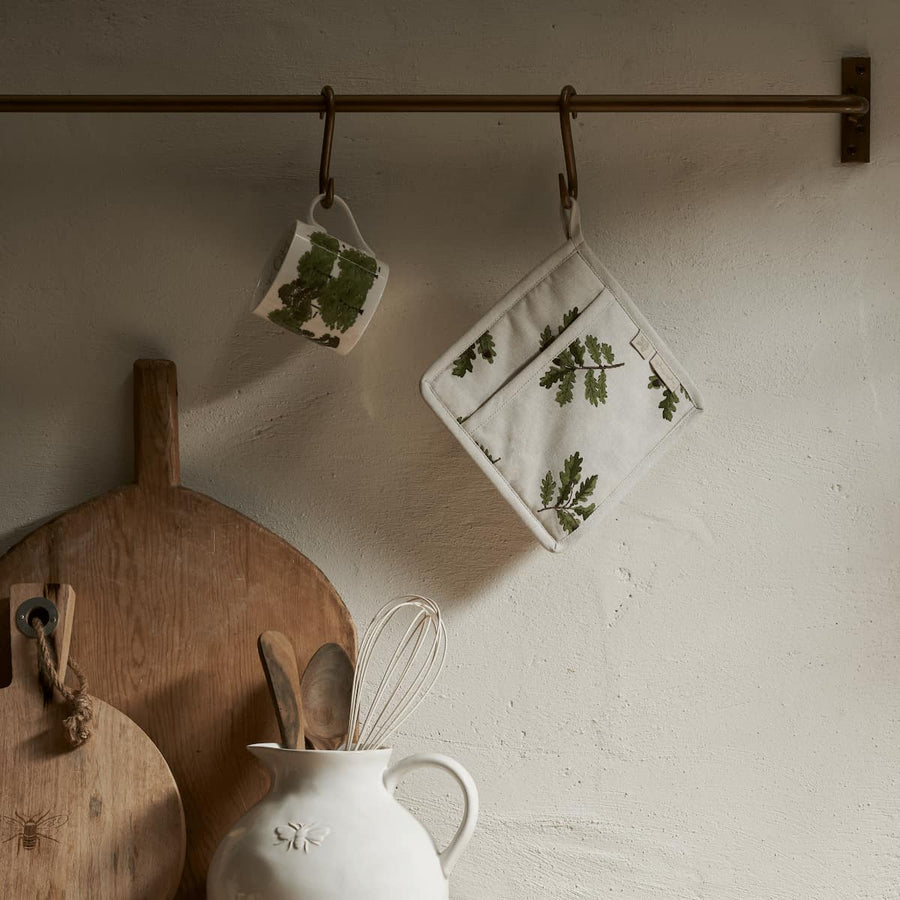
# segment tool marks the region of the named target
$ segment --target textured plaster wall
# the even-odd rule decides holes
[[[834,117],[581,116],[574,124],[587,236],[703,387],[710,412],[594,534],[566,557],[543,552],[419,399],[417,380],[428,364],[561,239],[557,215],[558,123],[552,116],[339,116],[332,171],[374,246],[393,268],[387,297],[364,342],[345,360],[249,316],[249,296],[262,261],[289,220],[305,213],[318,165],[320,123],[314,116],[3,116],[0,141],[0,543],[5,548],[55,512],[131,478],[130,366],[136,356],[170,356],[180,369],[183,479],[287,537],[327,572],[361,624],[387,596],[414,589],[436,596],[446,609],[453,651],[439,690],[396,741],[400,750],[435,749],[460,757],[479,779],[484,807],[478,834],[452,882],[454,900],[621,897],[636,900],[900,899],[900,607],[898,603],[900,327],[900,10],[894,1],[459,3],[44,2],[7,0],[0,7],[0,92],[315,92],[328,81],[339,91],[556,92],[568,80],[583,92],[836,92],[840,55],[869,51],[875,60],[874,163],[840,168]],[[420,779],[405,784],[403,793],[443,840],[459,805],[450,781]]]

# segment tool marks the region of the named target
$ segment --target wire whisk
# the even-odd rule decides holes
[[[447,649],[447,635],[439,607],[430,599],[412,594],[389,602],[378,611],[366,631],[360,646],[353,682],[346,749],[355,751],[382,748],[386,741],[420,704],[433,686],[443,667]],[[369,703],[363,707],[368,680],[378,646],[386,630],[396,618],[410,611],[414,612],[413,618],[384,669]],[[373,685],[378,676],[376,671],[372,679]]]

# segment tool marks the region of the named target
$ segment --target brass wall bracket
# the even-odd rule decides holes
[[[842,61],[842,93],[864,97],[869,103],[869,107],[864,114],[854,113],[841,115],[841,163],[868,163],[870,158],[871,88],[871,59],[867,57],[844,57]]]

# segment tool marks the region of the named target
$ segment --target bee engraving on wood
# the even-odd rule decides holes
[[[43,813],[28,817],[22,816],[17,810],[12,817],[3,816],[3,821],[14,830],[2,843],[7,843],[13,840],[17,840],[17,853],[23,850],[30,851],[40,851],[41,841],[46,840],[59,843],[58,839],[52,836],[50,832],[54,832],[68,822],[69,817],[65,815],[51,815],[49,810]]]

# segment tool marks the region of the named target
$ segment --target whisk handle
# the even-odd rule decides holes
[[[446,848],[438,854],[444,876],[448,879],[456,862],[473,835],[476,826],[479,805],[478,792],[473,778],[463,766],[452,758],[438,754],[416,754],[400,761],[385,772],[384,783],[389,792],[393,792],[402,778],[414,769],[427,767],[440,769],[449,773],[461,788],[464,799],[464,805],[462,821],[455,835]]]

